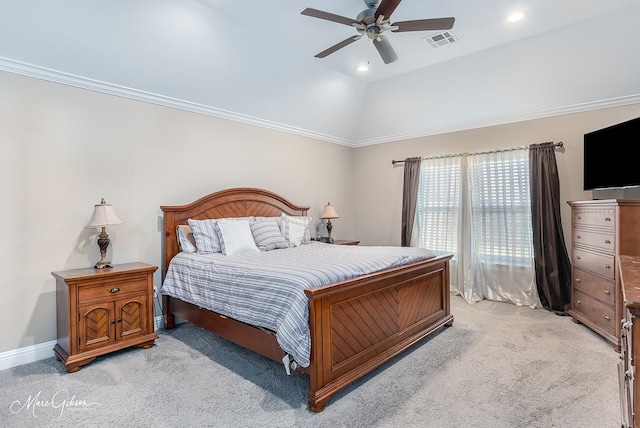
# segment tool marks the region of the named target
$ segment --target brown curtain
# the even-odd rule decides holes
[[[536,282],[540,301],[545,308],[558,314],[564,314],[569,307],[570,299],[570,283],[571,279],[570,260],[565,243],[561,220],[559,181],[555,152],[555,145],[551,143],[534,144],[529,147],[531,207],[532,215],[534,259]]]
[[[404,173],[403,196],[402,215],[401,246],[406,247],[410,246],[416,210],[420,171],[421,160],[420,156],[404,159]]]

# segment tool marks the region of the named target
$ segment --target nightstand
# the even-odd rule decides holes
[[[337,245],[359,245],[360,241],[352,240],[334,240],[334,244]]]
[[[133,346],[149,349],[158,337],[154,330],[153,303],[154,290],[153,275],[158,267],[142,263],[115,264],[113,268],[98,269],[90,268],[51,272],[56,279],[57,341],[54,350],[57,360],[63,362],[68,373],[75,372],[101,355]]]

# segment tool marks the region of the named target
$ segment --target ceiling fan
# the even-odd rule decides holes
[[[363,0],[368,7],[353,19],[311,8],[304,9],[301,14],[342,24],[355,27],[359,34],[348,38],[315,55],[318,58],[323,58],[356,41],[366,35],[373,43],[385,64],[389,64],[397,60],[397,56],[386,36],[382,33],[387,31],[396,32],[427,31],[448,30],[452,28],[455,21],[453,17],[404,21],[390,23],[390,16],[402,0],[382,0],[378,6],[378,0]]]

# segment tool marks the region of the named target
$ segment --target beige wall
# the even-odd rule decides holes
[[[416,156],[427,156],[522,146],[549,141],[563,142],[565,148],[556,154],[560,178],[560,187],[563,223],[567,244],[569,239],[570,211],[566,201],[573,200],[592,199],[592,192],[582,191],[583,137],[584,133],[640,116],[640,105],[635,105],[605,109],[497,126],[476,129],[407,140],[355,149],[354,162],[354,198],[355,214],[358,220],[355,225],[355,235],[363,244],[376,245],[400,245],[403,169],[401,165],[392,166],[391,161]],[[619,151],[621,157],[633,154],[630,150],[613,141],[610,149]],[[605,197],[639,197],[636,192],[627,191],[623,194],[608,193]]]
[[[352,148],[229,121],[80,89],[0,71],[0,199],[2,203],[0,222],[4,227],[0,247],[1,272],[0,279],[0,312],[5,317],[0,335],[0,352],[7,351],[55,340],[55,284],[50,271],[92,266],[99,257],[95,232],[84,228],[101,196],[111,203],[124,225],[108,228],[112,243],[109,254],[114,263],[137,261],[161,265],[160,206],[184,204],[213,191],[239,186],[260,187],[280,193],[295,203],[311,206],[310,214],[317,218],[327,201],[332,201],[342,218],[334,222],[336,237],[351,238],[353,220],[352,189]],[[160,284],[160,271],[155,275],[156,287]]]

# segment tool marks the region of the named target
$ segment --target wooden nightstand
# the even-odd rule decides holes
[[[90,268],[51,272],[56,279],[57,341],[54,350],[57,360],[63,362],[68,373],[75,372],[101,355],[133,346],[150,348],[158,337],[154,330],[153,303],[154,290],[152,277],[158,266],[141,263],[118,264],[112,268],[98,269]]]
[[[358,240],[334,240],[334,244],[337,245],[359,245],[360,241]]]

